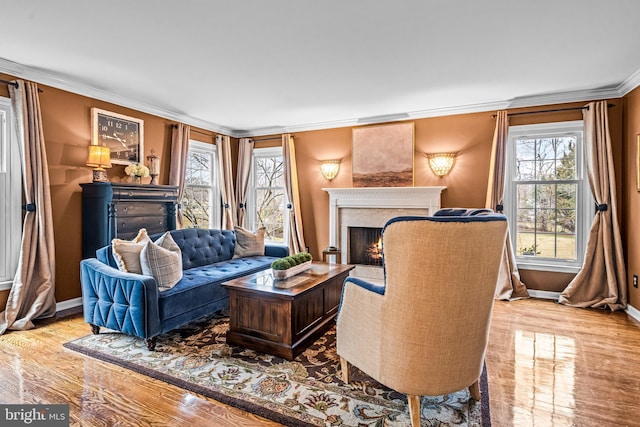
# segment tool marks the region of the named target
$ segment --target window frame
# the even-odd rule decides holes
[[[256,148],[253,149],[248,195],[248,206],[247,213],[248,225],[253,230],[257,230],[257,189],[267,188],[265,187],[256,187],[256,175],[255,171],[257,158],[281,157],[284,164],[284,154],[281,146],[276,147]],[[284,194],[283,225],[283,241],[270,240],[265,236],[265,243],[276,244],[283,244],[287,245],[289,240],[289,218],[287,206],[290,202],[287,195],[286,186],[282,186]],[[271,187],[275,189],[280,187]]]
[[[593,219],[595,202],[590,187],[587,174],[584,141],[584,124],[582,120],[573,121],[557,122],[510,126],[509,130],[506,157],[504,212],[507,217],[514,220],[509,221],[510,234],[518,267],[524,270],[532,270],[571,273],[577,273],[581,269],[584,259],[587,241]],[[576,179],[569,182],[577,181],[576,196],[576,260],[569,260],[517,255],[517,205],[516,156],[515,143],[516,139],[527,137],[532,138],[538,138],[562,135],[579,135],[576,147]],[[537,181],[526,181],[523,183],[529,183]]]
[[[188,184],[185,179],[185,194],[188,188],[209,189],[211,204],[209,208],[209,228],[221,228],[221,199],[219,181],[220,183],[220,177],[219,164],[217,156],[217,149],[216,145],[194,140],[189,140],[187,159],[192,152],[196,152],[211,155],[211,185]],[[188,160],[187,167],[188,169]]]
[[[5,97],[0,97],[0,176],[0,193],[8,197],[0,197],[0,235],[6,236],[0,243],[0,291],[11,289],[16,272],[20,253],[22,230],[22,162],[20,156],[18,142],[10,99]]]

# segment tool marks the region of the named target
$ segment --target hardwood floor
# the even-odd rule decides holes
[[[531,299],[511,302],[496,302],[487,357],[492,425],[499,426],[640,426],[640,324],[624,313],[569,308],[547,301]],[[186,425],[193,426],[278,426],[278,424],[128,370],[87,357],[61,347],[64,342],[91,333],[81,316],[77,314],[64,318],[42,322],[35,330],[8,333],[0,337],[0,403],[70,403],[71,425],[92,426],[137,426]]]

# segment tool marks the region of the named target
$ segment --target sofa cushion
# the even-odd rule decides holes
[[[261,227],[254,233],[241,227],[235,226],[234,230],[236,237],[236,241],[233,258],[234,259],[251,256],[261,256],[265,254],[265,247],[264,242],[265,228]]]
[[[159,311],[161,320],[181,315],[188,309],[193,310],[200,306],[208,304],[214,300],[228,297],[228,291],[218,284],[263,270],[278,258],[265,256],[256,256],[224,261],[208,266],[196,267],[183,271],[183,277],[175,286],[167,290],[162,290],[159,294]],[[211,285],[216,283],[219,285]]]
[[[142,272],[140,261],[140,254],[146,243],[152,241],[147,234],[147,230],[143,228],[139,230],[137,237],[129,241],[116,238],[112,240],[113,256],[119,270],[126,272],[141,274]]]
[[[182,257],[180,249],[172,238],[170,233],[167,232],[154,242],[148,241],[140,253],[140,261],[142,274],[154,277],[160,289],[167,289],[173,287],[182,277]]]

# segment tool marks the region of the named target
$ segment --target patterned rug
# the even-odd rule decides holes
[[[339,359],[335,351],[335,328],[329,331],[293,361],[237,347],[227,346],[225,336],[228,326],[228,317],[216,316],[158,337],[156,352],[147,351],[144,340],[117,333],[103,332],[98,335],[89,335],[64,344],[66,348],[124,367],[289,426],[410,426],[406,396],[384,387],[354,368],[350,384],[346,385],[340,380]],[[436,397],[423,397],[421,403],[422,426],[490,426],[489,404],[485,372],[481,380],[482,402],[471,401],[467,390]]]

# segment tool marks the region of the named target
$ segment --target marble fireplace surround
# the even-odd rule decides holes
[[[441,207],[441,193],[447,188],[443,186],[430,186],[428,187],[375,187],[353,188],[322,188],[330,195],[330,233],[329,244],[342,249],[340,262],[346,264],[348,260],[348,227],[368,227],[381,228],[391,218],[403,215],[431,215]],[[380,267],[357,266],[354,276],[379,278],[383,276]]]

